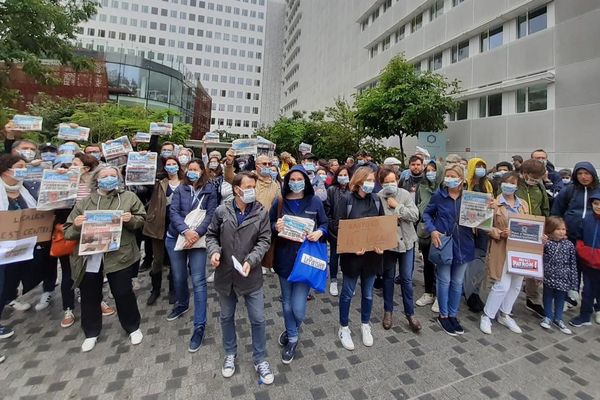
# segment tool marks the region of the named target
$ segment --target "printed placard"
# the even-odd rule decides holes
[[[41,131],[42,129],[43,117],[38,116],[22,115],[15,115],[12,119],[9,124],[9,129],[19,131]]]
[[[151,138],[151,134],[149,133],[141,132],[137,132],[134,137],[134,140],[138,143],[149,143]]]
[[[482,193],[470,191],[463,191],[462,195],[460,212],[459,225],[467,227],[480,229],[488,231],[492,229],[493,225],[493,218],[494,212],[493,208],[490,208],[490,200],[492,199],[492,195],[487,193]]]
[[[143,154],[138,152],[130,152],[128,155],[128,159],[126,169],[126,185],[154,185],[156,177],[157,161],[158,156],[156,152],[147,152]]]
[[[149,129],[149,133],[152,135],[165,136],[170,136],[172,133],[173,128],[173,124],[171,123],[159,122],[152,122],[150,125]]]
[[[87,141],[89,138],[90,128],[82,127],[81,126],[75,127],[71,127],[71,125],[66,123],[60,123],[59,126],[57,138],[68,141]]]

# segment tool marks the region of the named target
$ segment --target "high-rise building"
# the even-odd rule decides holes
[[[342,96],[350,100],[358,91],[376,84],[380,73],[392,57],[402,53],[419,71],[434,71],[460,81],[459,110],[448,118],[448,151],[470,156],[481,156],[492,162],[508,159],[515,153],[527,157],[532,149],[545,148],[557,166],[571,166],[577,161],[585,159],[600,165],[598,146],[598,129],[600,119],[600,1],[594,0],[332,0],[325,1],[288,0],[280,111],[289,116],[293,111],[321,109],[332,104],[336,97]]]
[[[92,50],[135,55],[185,71],[188,77],[201,82],[213,100],[212,107],[211,130],[221,129],[240,134],[249,134],[259,126],[262,110],[278,109],[279,93],[264,83],[265,55],[267,21],[278,24],[277,18],[271,19],[268,15],[271,3],[276,12],[283,13],[282,0],[217,0],[211,1],[189,0],[102,0],[96,16],[80,26],[78,40],[83,47]],[[150,99],[170,97],[169,93],[179,88],[169,86],[169,80],[156,79],[156,87],[142,94]],[[276,58],[280,52],[276,44],[270,47]],[[265,85],[269,90],[263,92]]]

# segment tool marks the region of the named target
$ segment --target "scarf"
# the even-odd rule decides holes
[[[37,202],[25,187],[24,187],[22,182],[19,182],[15,185],[8,185],[4,180],[0,179],[1,184],[0,185],[0,211],[4,211],[8,210],[9,203],[8,198],[7,192],[11,191],[12,192],[19,191],[20,195],[26,202],[28,208],[36,208]]]

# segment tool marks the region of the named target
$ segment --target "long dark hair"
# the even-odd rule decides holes
[[[187,176],[187,173],[183,179],[184,185],[190,185],[197,189],[204,186],[208,181],[209,177],[204,163],[201,159],[193,159],[188,163],[188,167],[194,163],[199,165],[202,171],[199,179],[195,182],[191,182]]]
[[[336,172],[333,177],[331,185],[339,185],[338,179],[339,173],[345,170],[347,173],[350,181],[351,177],[352,179],[352,174],[350,169],[349,167],[345,165],[341,165]]]

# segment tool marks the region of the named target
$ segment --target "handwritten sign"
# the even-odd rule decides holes
[[[367,251],[373,251],[376,247],[382,250],[388,250],[398,247],[397,224],[397,216],[381,216],[344,220],[339,220],[338,241],[338,253],[357,253],[363,249]]]
[[[544,246],[542,241],[545,221],[544,217],[524,215],[509,216],[509,235],[507,241],[507,270],[509,273],[531,277],[538,279],[543,279],[543,252]]]
[[[12,241],[24,238],[37,236],[39,242],[43,242],[51,240],[54,220],[54,213],[51,211],[39,211],[35,209],[26,209],[15,211],[0,211],[0,241],[12,240]]]

